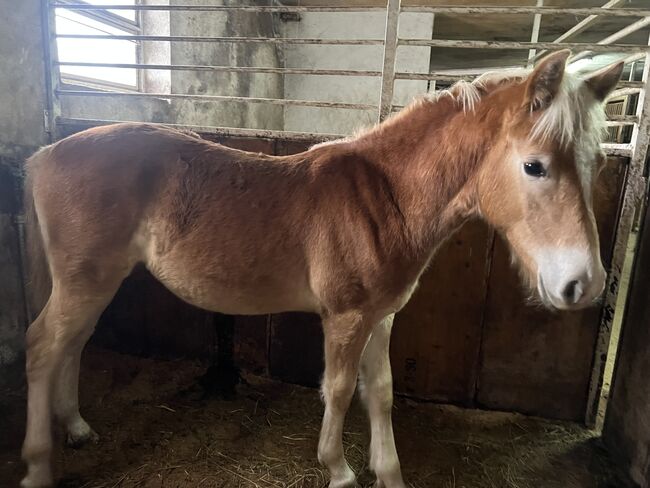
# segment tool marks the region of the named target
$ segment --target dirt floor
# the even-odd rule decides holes
[[[60,448],[56,456],[56,472],[60,479],[59,487],[221,487],[299,488],[327,486],[327,474],[318,466],[315,455],[322,408],[318,391],[247,376],[247,384],[239,386],[235,400],[207,398],[196,381],[206,370],[200,363],[187,361],[170,362],[138,358],[91,348],[84,355],[81,380],[82,414],[101,436],[99,443],[78,449]],[[395,432],[406,482],[416,488],[621,488],[628,485],[616,474],[595,434],[576,425],[513,414],[463,410],[455,407],[418,403],[398,397],[394,413]],[[24,430],[25,387],[4,386],[0,394],[0,487],[16,487],[24,469],[18,454]],[[356,400],[346,422],[345,445],[348,458],[363,486],[371,486],[373,479],[366,466],[368,432],[365,416]],[[59,431],[57,445],[64,445]]]

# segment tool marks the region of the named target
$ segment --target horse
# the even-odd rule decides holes
[[[355,474],[345,460],[342,440],[344,418],[357,384],[370,419],[369,467],[374,471],[377,487],[405,488],[393,435],[391,414],[393,398],[389,345],[393,316],[407,303],[437,247],[467,219],[480,216],[506,239],[526,285],[539,304],[558,310],[571,310],[592,305],[602,293],[606,276],[601,260],[592,202],[593,184],[606,158],[599,147],[605,127],[604,101],[621,76],[622,62],[580,77],[565,70],[570,53],[565,50],[546,56],[533,70],[494,72],[419,99],[387,120],[352,137],[317,145],[300,154],[273,156],[232,149],[168,127],[142,123],[123,123],[87,129],[41,149],[26,162],[25,195],[26,228],[32,290],[39,313],[26,332],[27,423],[22,455],[28,469],[21,485],[26,488],[52,486],[52,418],[64,424],[69,443],[78,444],[98,437],[78,412],[78,379],[81,353],[100,315],[134,266],[140,263],[179,298],[204,309],[230,314],[264,314],[291,311],[315,312],[321,315],[324,334],[325,366],[321,388],[324,410],[317,460],[330,471],[329,488],[355,487]]]

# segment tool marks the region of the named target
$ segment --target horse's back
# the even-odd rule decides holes
[[[136,262],[143,262],[151,272],[175,293],[190,302],[208,309],[243,313],[290,308],[310,308],[312,304],[304,260],[305,226],[309,205],[291,205],[291,194],[302,191],[296,181],[296,171],[290,164],[272,157],[235,150],[203,140],[195,135],[144,124],[120,124],[113,126],[94,128],[71,136],[45,149],[28,164],[35,202],[51,261],[63,274],[78,276],[81,268],[101,275],[103,268],[131,269]]]

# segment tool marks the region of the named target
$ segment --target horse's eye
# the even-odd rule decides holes
[[[534,177],[545,177],[547,174],[546,170],[544,166],[541,162],[537,160],[529,161],[524,163],[524,170],[527,175]]]

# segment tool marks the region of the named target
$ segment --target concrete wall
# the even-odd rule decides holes
[[[44,131],[43,112],[45,101],[44,71],[40,19],[40,0],[24,0],[17,2],[10,0],[0,0],[0,94],[0,369],[19,360],[22,349],[25,323],[25,309],[23,294],[18,232],[15,217],[20,207],[20,177],[22,161],[40,146],[48,141]]]
[[[283,106],[256,103],[222,102],[170,99],[125,99],[64,97],[62,101],[63,115],[76,118],[98,118],[110,120],[137,120],[180,124],[272,129],[282,130],[283,126]],[[145,91],[155,93],[173,93],[197,95],[218,95],[272,98],[283,98],[283,80],[281,75],[222,72],[162,71],[144,70],[143,78]],[[275,37],[275,16],[267,13],[235,12],[174,12],[151,12],[143,17],[143,33],[154,35],[233,37]],[[275,44],[239,43],[145,42],[142,49],[144,62],[157,64],[278,67],[282,65],[281,54]],[[205,3],[200,0],[184,0],[175,3],[179,5],[200,5]],[[227,0],[219,3],[242,5],[241,1]],[[149,3],[168,3],[168,0],[149,0]],[[251,1],[250,4],[268,4],[263,1]]]
[[[153,121],[158,122],[346,134],[375,123],[378,110],[356,110],[272,105],[263,103],[203,102],[192,100],[81,98],[63,98],[63,114],[72,117]],[[385,31],[385,16],[384,12],[336,13],[301,13],[297,19],[287,20],[276,14],[243,12],[150,12],[143,17],[144,34],[191,36],[305,37],[382,39]],[[252,74],[220,72],[162,71],[144,70],[143,77],[146,92],[320,100],[354,103],[378,104],[381,79],[377,77]],[[144,62],[157,64],[216,65],[327,69],[382,70],[383,46],[314,45],[283,45],[252,43],[190,43],[146,42],[142,49]],[[398,71],[425,72],[429,70],[431,49],[427,47],[401,46],[398,51],[397,66]],[[434,19],[432,14],[407,14],[400,15],[400,36],[406,38],[432,38]],[[429,82],[400,80],[395,83],[394,105],[406,105],[414,96],[427,92]],[[201,0],[183,0],[183,4],[201,4]],[[150,3],[167,3],[169,0],[146,0]],[[250,3],[265,4],[264,0]]]
[[[283,37],[359,39],[383,39],[385,31],[385,13],[321,13],[301,13],[299,21],[280,23]],[[381,79],[377,77],[286,75],[284,86],[284,97],[288,99],[302,99],[371,104],[379,104]],[[383,62],[383,46],[343,45],[287,45],[284,49],[285,66],[291,68],[368,70],[381,71]],[[358,110],[287,106],[284,115],[284,130],[345,134],[375,123],[377,119],[377,110]],[[429,72],[430,47],[403,46],[398,49],[397,71]],[[406,38],[432,38],[433,14],[407,14],[400,15],[400,36]],[[398,80],[395,85],[394,104],[401,105],[408,103],[415,95],[427,92],[427,81]]]

